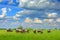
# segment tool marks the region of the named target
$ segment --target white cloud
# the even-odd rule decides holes
[[[21,19],[15,16],[13,16],[13,19],[15,20],[19,20]]]
[[[17,14],[14,16],[19,17],[23,15],[21,15]]]
[[[19,14],[19,11],[14,17],[13,15],[13,19],[16,20],[20,20],[20,17],[23,15]]]
[[[34,18],[34,23],[42,23],[42,20],[38,19],[39,18]]]
[[[35,16],[33,17],[39,17],[37,16],[42,17],[42,14],[44,17],[43,13],[46,14],[44,12],[46,11],[42,11],[32,10],[23,10],[16,13],[21,16],[23,16],[24,15],[30,17],[31,15],[31,17]]]
[[[32,21],[29,17],[27,17],[24,22],[29,23],[33,22]]]
[[[42,21],[47,22],[53,23],[54,21],[54,19],[45,19]]]
[[[14,16],[21,18],[19,17],[24,17],[24,15],[27,17],[32,17],[35,18],[35,17],[39,18],[37,17],[41,18],[45,18],[46,20],[48,17],[50,22],[50,19],[53,19],[58,17],[58,14],[55,12],[49,13],[48,11],[47,13],[44,11],[32,10],[25,10],[24,8],[24,10],[17,12],[18,13]]]
[[[50,17],[57,17],[57,13],[47,13],[47,16]]]
[[[18,12],[18,14],[22,15],[23,14],[27,14],[28,15],[35,12],[39,12],[40,11],[32,10],[24,10],[26,9],[23,10]]]
[[[0,15],[0,18],[2,18],[6,15],[7,9],[5,8],[0,9],[2,10],[2,15]]]
[[[60,18],[57,18],[56,21],[59,22],[60,22]]]
[[[32,8],[42,8],[48,6],[46,5],[50,5],[48,3],[50,2],[46,0],[36,0],[38,1],[34,0],[20,0],[20,2],[19,6],[21,7]]]
[[[19,3],[19,7],[30,9],[35,9],[39,10],[40,9],[48,8],[58,9],[59,8],[60,10],[60,7],[58,7],[60,3],[54,2],[56,3],[54,3],[49,0],[20,0]],[[57,7],[58,8],[56,8],[56,7]]]
[[[34,20],[33,20],[28,17],[27,17],[24,22],[29,23],[42,23],[42,20],[38,19],[39,18],[34,18]]]
[[[5,0],[0,0],[0,2],[3,2]]]

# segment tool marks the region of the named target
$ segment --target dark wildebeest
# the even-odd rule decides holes
[[[19,32],[18,28],[16,31],[17,32]]]
[[[28,34],[29,30],[23,30],[23,32],[27,32]]]
[[[50,31],[52,30],[48,29],[48,33],[52,32]]]
[[[12,32],[12,29],[10,28],[6,30],[8,31],[6,32]]]
[[[43,31],[41,30],[36,31],[39,33],[43,33]]]
[[[36,30],[33,30],[34,33],[36,33]]]

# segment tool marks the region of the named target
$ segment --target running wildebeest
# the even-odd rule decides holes
[[[8,31],[6,32],[12,32],[12,29],[10,28],[6,30]]]

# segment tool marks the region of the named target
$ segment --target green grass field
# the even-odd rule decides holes
[[[29,33],[16,33],[15,31],[11,32],[7,32],[6,30],[0,30],[0,40],[60,40],[60,30],[52,30],[51,33],[47,33],[47,31],[46,30],[42,31],[45,32],[43,34],[39,33],[34,34],[31,30]]]

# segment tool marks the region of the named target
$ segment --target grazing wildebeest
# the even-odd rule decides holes
[[[16,31],[17,32],[19,32],[18,28]]]
[[[6,30],[8,31],[6,32],[12,32],[12,29],[10,28]]]
[[[21,29],[17,29],[16,32],[21,32],[22,34],[23,30]]]
[[[34,33],[36,33],[36,30],[33,30]]]
[[[50,31],[52,30],[48,29],[48,33],[52,32]]]
[[[39,33],[43,33],[43,31],[41,30],[36,31]]]
[[[23,32],[29,32],[29,30],[23,30]]]

